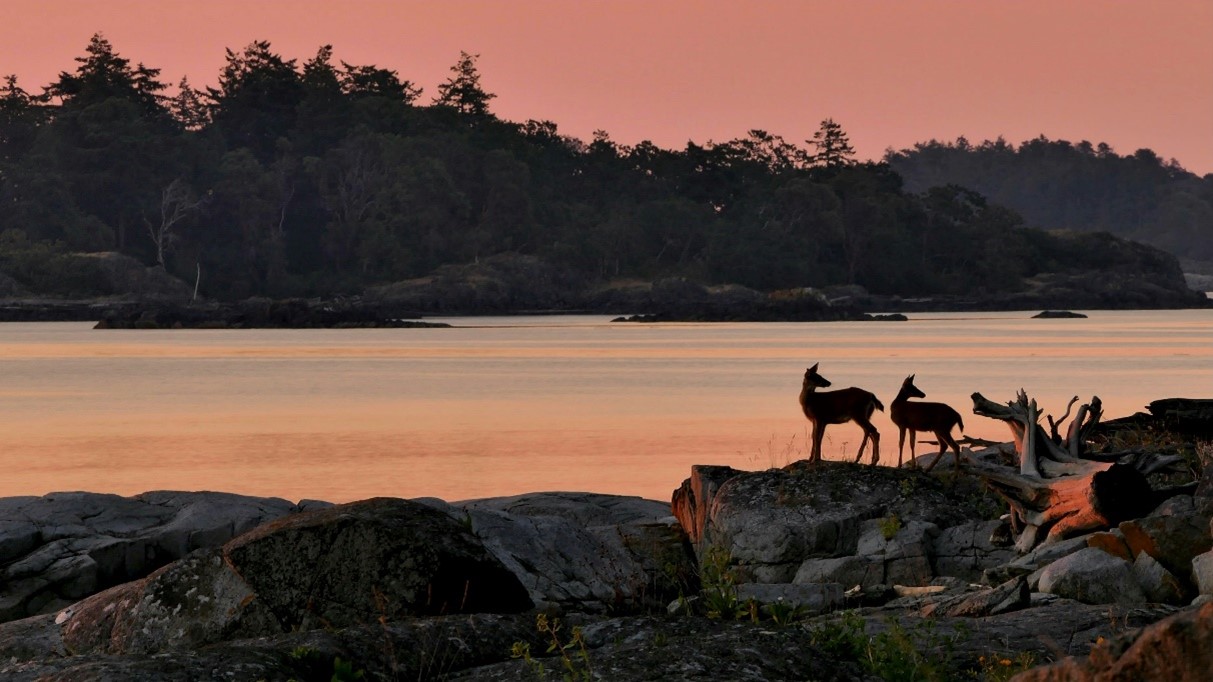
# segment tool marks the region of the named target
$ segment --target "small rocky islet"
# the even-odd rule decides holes
[[[527,680],[854,680],[899,679],[973,679],[1072,680],[1199,679],[1213,667],[1213,473],[1206,441],[1197,439],[1196,462],[1205,460],[1183,489],[1140,518],[1018,552],[1012,545],[1004,504],[972,472],[801,462],[759,472],[696,465],[668,502],[585,492],[549,492],[471,501],[379,498],[344,504],[251,497],[217,492],[150,492],[130,497],[80,492],[0,499],[0,677],[6,680],[261,680],[360,679]],[[1192,414],[1185,424],[1209,429],[1208,401],[1155,401]],[[997,444],[965,452],[976,461],[1006,459],[1008,445]],[[1122,423],[1147,433],[1163,426],[1144,413]]]

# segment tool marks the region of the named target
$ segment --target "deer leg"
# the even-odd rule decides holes
[[[879,446],[880,436],[878,430],[872,425],[868,423],[867,427],[870,428],[870,434],[873,447],[873,451],[871,463],[872,466],[876,466],[879,459]]]
[[[859,447],[856,460],[854,461],[858,464],[862,460],[863,454],[869,439],[869,436],[865,428],[864,435],[861,441],[861,445]]]
[[[939,453],[937,453],[933,460],[924,468],[924,471],[928,473],[937,465],[942,456],[946,450],[946,446],[943,445],[943,441],[941,439],[941,449]],[[938,432],[936,432],[937,438],[938,436]]]
[[[937,432],[937,436],[939,437],[941,446],[941,454],[949,446],[953,449],[955,458],[955,465],[958,472],[962,469],[960,449],[958,444],[949,432]]]
[[[909,432],[910,447],[911,453],[911,461],[914,462],[914,467],[917,468],[916,455],[916,437],[917,431],[910,429]]]
[[[903,450],[905,442],[906,430],[904,427],[899,427],[899,440],[898,463],[899,469],[902,465],[903,461]],[[914,461],[912,457],[911,464],[914,465]]]
[[[810,461],[814,463],[820,462],[822,457],[821,452],[821,446],[824,434],[825,425],[814,422],[812,438],[812,443]]]

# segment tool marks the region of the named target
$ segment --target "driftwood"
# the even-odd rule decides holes
[[[1021,390],[1016,401],[998,405],[975,392],[972,396],[975,414],[1006,422],[1011,431],[1019,469],[988,462],[974,461],[973,472],[983,478],[1012,507],[1012,529],[1018,533],[1016,548],[1024,553],[1039,543],[1055,541],[1090,531],[1114,526],[1124,520],[1140,517],[1153,509],[1168,493],[1152,489],[1145,476],[1180,462],[1181,458],[1157,453],[1135,452],[1102,454],[1089,452],[1087,445],[1103,414],[1098,396],[1080,406],[1063,437],[1061,428],[1078,398],[1072,399],[1060,419],[1047,418],[1049,433],[1040,424],[1040,407]]]

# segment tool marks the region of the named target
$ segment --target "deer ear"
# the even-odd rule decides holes
[[[817,371],[817,370],[819,363],[815,363],[808,371],[813,372]]]
[[[915,378],[915,375],[913,374],[908,377],[908,380],[912,382]]]

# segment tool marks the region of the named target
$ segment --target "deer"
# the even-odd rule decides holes
[[[951,430],[955,425],[963,431],[963,422],[960,414],[948,405],[936,402],[910,402],[909,398],[925,398],[926,394],[914,385],[915,375],[910,375],[904,380],[896,397],[892,402],[890,408],[890,419],[899,429],[899,442],[898,467],[902,465],[903,451],[907,430],[909,434],[912,466],[918,467],[915,457],[915,440],[917,432],[934,432],[940,446],[940,451],[924,470],[929,473],[950,446],[954,451],[957,472],[961,467],[961,461],[959,445],[951,436]]]
[[[830,387],[831,383],[817,372],[819,362],[806,370],[799,399],[804,415],[813,425],[810,462],[820,462],[822,458],[821,448],[826,426],[830,424],[840,424],[853,421],[863,429],[864,435],[856,460],[858,464],[862,459],[869,438],[873,445],[871,465],[876,466],[879,456],[879,432],[872,424],[870,419],[875,410],[884,410],[884,406],[873,393],[854,387],[830,391],[817,392],[817,388]]]

